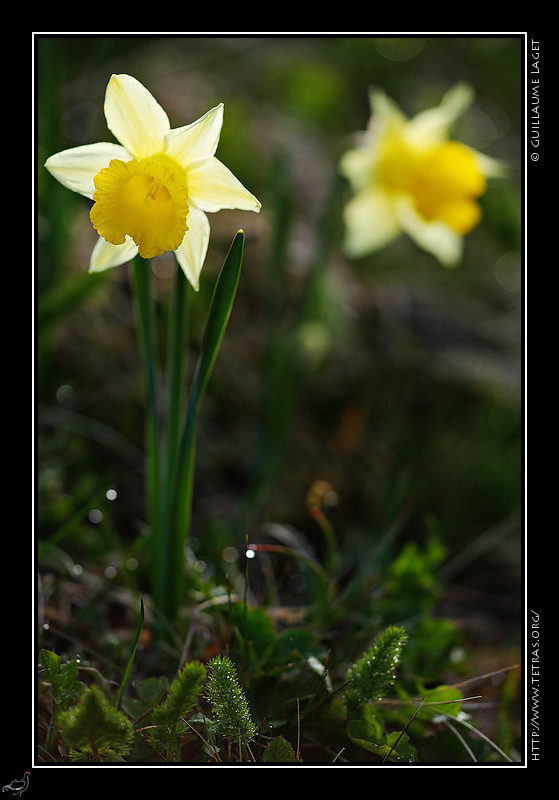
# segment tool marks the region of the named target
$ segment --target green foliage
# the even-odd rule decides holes
[[[416,750],[411,744],[407,735],[404,731],[393,731],[386,733],[380,720],[364,719],[358,720],[352,720],[348,722],[347,733],[352,742],[367,751],[374,754],[384,761],[387,760],[392,762],[401,761],[416,761]]]
[[[290,744],[281,735],[272,739],[263,754],[262,758],[262,762],[267,763],[295,763],[297,759],[294,751]]]
[[[249,606],[243,603],[236,603],[229,609],[229,616],[233,629],[233,634],[239,651],[243,653],[246,659],[256,665],[263,665],[274,647],[276,639],[273,624],[266,612],[261,608]]]
[[[231,313],[240,278],[245,234],[239,230],[232,242],[215,285],[209,308],[206,326],[197,365],[192,382],[182,425],[184,381],[186,296],[181,269],[176,265],[177,281],[170,317],[171,335],[168,408],[166,430],[161,423],[162,412],[157,384],[157,378],[160,367],[157,349],[154,302],[151,290],[151,263],[138,257],[133,261],[140,338],[145,365],[148,414],[146,437],[147,510],[151,532],[152,562],[152,592],[155,602],[157,637],[163,637],[164,623],[173,623],[178,612],[179,598],[184,594],[184,549],[190,527],[198,419],[201,403],[213,370]]]
[[[64,665],[60,656],[51,651],[43,649],[40,653],[40,659],[45,671],[45,681],[51,685],[51,694],[55,713],[65,710],[77,702],[85,688],[84,684],[77,680],[78,668],[77,661],[73,659]]]
[[[169,687],[169,680],[164,676],[152,676],[134,682],[134,686],[137,696],[133,697],[129,695],[125,695],[122,704],[123,708],[132,719],[136,719],[145,715],[161,702]]]
[[[390,601],[392,612],[396,618],[403,619],[431,609],[441,593],[441,587],[435,573],[445,556],[445,549],[436,537],[431,536],[422,550],[416,541],[410,541],[405,544],[398,555],[388,567],[385,580],[385,592]]]
[[[59,715],[59,726],[64,743],[68,749],[71,760],[76,761],[100,762],[121,760],[133,748],[134,732],[131,722],[124,714],[113,707],[97,686],[93,685],[85,690],[78,704]]]
[[[78,665],[75,659],[63,664],[60,656],[50,650],[42,649],[40,653],[40,660],[44,670],[45,682],[50,685],[50,692],[52,700],[52,712],[47,735],[46,746],[47,752],[52,750],[57,730],[60,713],[75,704],[85,689],[85,685],[77,679],[78,671]]]
[[[395,678],[394,672],[400,658],[402,648],[408,636],[402,627],[390,626],[379,635],[373,644],[353,666],[348,672],[348,678],[351,682],[345,694],[345,698],[349,719],[361,718],[363,708],[368,704],[382,698],[394,682]]]
[[[185,664],[171,685],[164,701],[154,710],[152,720],[158,724],[175,725],[180,717],[190,711],[195,704],[198,696],[202,690],[206,677],[206,669],[202,663],[196,661]]]
[[[188,730],[188,726],[182,719],[194,706],[203,688],[206,677],[206,668],[202,663],[195,661],[184,665],[171,685],[164,701],[154,709],[152,716],[152,722],[156,727],[150,731],[150,737],[155,744],[165,744],[167,751],[166,760],[175,760],[178,754],[178,746],[177,737]]]
[[[237,679],[235,665],[226,657],[216,656],[208,664],[209,676],[206,686],[206,695],[211,705],[215,721],[215,729],[218,734],[236,743],[247,744],[254,738],[256,727],[251,719],[247,700],[244,692]]]

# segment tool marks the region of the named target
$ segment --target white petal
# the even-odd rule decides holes
[[[104,108],[108,127],[125,148],[135,157],[140,158],[152,156],[163,151],[164,138],[171,128],[166,113],[146,88],[136,79],[126,74],[112,75],[107,87]]]
[[[359,257],[378,250],[395,238],[401,231],[391,205],[384,192],[372,189],[357,193],[347,204],[344,210],[344,215],[346,226],[344,245],[344,252],[350,257]]]
[[[165,152],[185,168],[208,159],[214,155],[218,145],[223,119],[223,104],[219,104],[193,123],[183,127],[171,130],[167,135]]]
[[[100,236],[93,249],[90,260],[89,272],[100,272],[110,268],[118,266],[132,260],[136,255],[138,251],[138,247],[131,238],[127,236],[124,244],[120,245],[112,245]]]
[[[85,196],[91,198],[95,189],[93,178],[100,170],[108,165],[111,159],[115,158],[128,161],[131,157],[125,148],[120,145],[109,143],[95,143],[71,148],[50,156],[45,163],[45,168],[62,184],[67,188]]]
[[[214,212],[223,209],[234,209],[260,211],[261,204],[217,158],[213,157],[196,168],[188,170],[187,178],[189,197],[194,205],[207,212]]]
[[[210,226],[208,218],[204,212],[191,206],[187,218],[188,229],[181,245],[175,252],[179,264],[188,280],[197,292],[199,288],[199,278],[205,259],[208,247],[210,235]]]
[[[412,207],[410,201],[402,200],[398,205],[396,211],[401,227],[415,242],[418,246],[435,256],[442,265],[449,267],[453,267],[460,261],[463,250],[463,238],[444,223],[436,221],[428,222],[421,218]]]

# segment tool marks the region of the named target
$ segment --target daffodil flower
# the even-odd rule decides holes
[[[166,113],[146,88],[137,79],[125,74],[111,76],[106,91],[104,109],[107,125],[120,144],[103,142],[75,147],[55,154],[46,161],[45,167],[64,186],[93,200],[89,218],[100,236],[91,254],[89,272],[98,272],[130,261],[138,252],[142,258],[151,258],[168,251],[174,251],[178,262],[192,286],[197,290],[209,242],[210,226],[207,213],[227,209],[260,211],[260,203],[215,156],[223,120],[223,103],[216,106],[195,122],[172,130]]]
[[[367,131],[361,135],[358,145],[343,154],[340,164],[341,173],[347,178],[354,193],[344,209],[345,229],[344,250],[349,257],[359,257],[378,250],[403,233],[407,234],[423,249],[431,253],[444,265],[453,266],[461,259],[464,236],[478,224],[482,213],[477,199],[486,191],[486,178],[502,175],[503,169],[500,163],[459,142],[448,140],[449,130],[458,117],[466,110],[473,97],[472,90],[464,84],[458,84],[444,95],[439,106],[423,111],[410,119],[379,89],[370,93],[371,116]]]

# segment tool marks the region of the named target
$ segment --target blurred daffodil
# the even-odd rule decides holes
[[[448,138],[451,126],[467,108],[473,97],[472,89],[464,84],[458,84],[443,96],[439,106],[424,111],[409,120],[381,90],[375,90],[370,93],[371,117],[367,132],[362,134],[356,147],[345,152],[340,163],[341,172],[348,180],[354,193],[344,210],[346,233],[344,247],[347,256],[359,257],[377,250],[405,232],[422,248],[431,253],[444,265],[454,266],[462,256],[463,237],[477,225],[482,215],[478,199],[486,191],[486,179],[503,174],[502,166],[496,161],[461,143]]]
[[[260,203],[215,156],[223,120],[223,103],[216,106],[195,122],[172,130],[167,114],[150,93],[137,79],[125,74],[111,76],[106,92],[104,108],[107,125],[120,144],[103,142],[75,147],[55,154],[46,161],[45,167],[64,186],[94,200],[89,216],[99,236],[90,259],[90,272],[97,272],[128,262],[138,253],[144,258],[152,258],[166,251],[174,251],[178,262],[192,286],[197,289],[209,242],[210,226],[206,213],[225,209],[260,211]]]

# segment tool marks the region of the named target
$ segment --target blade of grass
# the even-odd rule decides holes
[[[143,628],[144,620],[144,607],[143,600],[141,598],[140,617],[135,634],[127,664],[117,693],[115,706],[119,710],[124,692],[128,683],[139,639]]]
[[[190,529],[197,422],[201,402],[217,357],[234,302],[240,276],[244,243],[244,231],[238,231],[231,245],[216,283],[213,295],[201,349],[187,408],[185,426],[181,439],[177,456],[175,494],[176,506],[173,547],[171,561],[169,565],[169,592],[166,612],[171,620],[176,612],[180,590],[184,575],[184,547]]]
[[[449,718],[444,717],[443,722],[447,727],[456,737],[462,745],[472,760],[472,761],[477,763],[478,761],[474,753],[467,743],[465,739],[457,729],[450,723]]]
[[[498,745],[481,731],[467,721],[460,717],[452,717],[452,722],[458,722],[473,733],[481,738],[507,761],[512,763],[513,759],[506,754]]]

